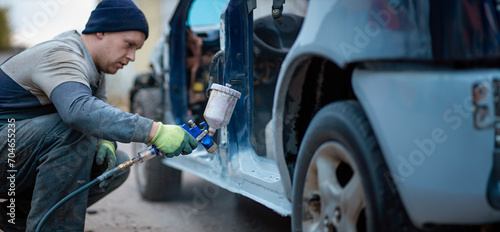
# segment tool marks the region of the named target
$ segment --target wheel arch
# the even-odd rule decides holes
[[[351,75],[354,65],[349,65],[342,68],[331,60],[323,56],[315,54],[303,54],[290,61],[288,65],[284,65],[280,74],[274,98],[273,111],[274,128],[275,152],[283,184],[288,198],[291,199],[291,188],[293,181],[293,173],[297,156],[301,141],[311,120],[317,111],[329,103],[340,100],[352,99],[356,99],[351,86]]]

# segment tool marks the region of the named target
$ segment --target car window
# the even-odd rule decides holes
[[[218,25],[220,22],[220,16],[228,0],[195,0],[192,5],[189,14],[187,24],[189,26],[203,26]]]

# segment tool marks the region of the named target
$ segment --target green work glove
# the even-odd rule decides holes
[[[108,171],[112,169],[116,166],[117,160],[115,153],[115,148],[114,144],[109,141],[104,140],[98,144],[96,154],[96,164],[99,165],[103,165],[105,160],[106,161],[107,167],[105,171]],[[99,185],[99,186],[103,192],[108,188],[109,184],[113,181],[114,175],[113,176],[106,179],[102,181]]]
[[[198,144],[195,138],[186,131],[181,127],[176,125],[164,125],[160,122],[156,122],[160,125],[153,139],[149,142],[154,145],[169,158],[180,155],[182,151],[183,154],[188,154],[192,152],[192,150],[196,148]]]
[[[106,171],[110,170],[116,166],[117,159],[116,158],[115,152],[115,148],[114,144],[109,141],[105,140],[100,143],[99,143],[97,147],[96,160],[97,165],[102,165],[106,160],[107,167]]]

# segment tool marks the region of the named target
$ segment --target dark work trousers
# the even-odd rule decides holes
[[[63,198],[105,171],[107,164],[99,166],[94,163],[97,143],[97,139],[74,130],[62,121],[58,114],[50,114],[5,125],[0,128],[0,198],[3,202],[0,209],[0,229],[7,231],[34,231],[45,213],[54,205]],[[43,231],[84,231],[86,208],[94,203],[121,185],[127,178],[130,171],[126,170],[114,176],[107,188],[102,189],[97,185],[79,194],[56,210],[44,224]],[[117,165],[128,160],[127,154],[117,150]]]

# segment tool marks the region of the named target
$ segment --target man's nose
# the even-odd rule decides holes
[[[134,60],[135,62],[135,51],[132,51],[128,53],[127,56],[128,59],[133,62]]]

